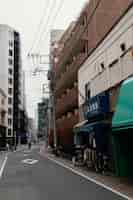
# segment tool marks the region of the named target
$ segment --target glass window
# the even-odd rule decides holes
[[[13,47],[13,42],[11,41],[9,41],[9,46],[12,47]]]
[[[8,108],[8,114],[11,115],[12,113],[12,108]]]
[[[13,81],[12,78],[9,78],[8,81],[9,84],[12,84]]]
[[[8,129],[8,135],[11,136],[12,130],[13,129]]]
[[[13,52],[10,48],[9,51],[9,56],[13,56]]]
[[[10,67],[8,70],[8,71],[11,76],[13,72],[13,71]]]
[[[90,83],[87,83],[85,86],[85,96],[86,100],[89,100],[90,98]]]
[[[8,99],[8,104],[12,104],[12,98],[10,96]]]
[[[13,64],[13,60],[9,58],[8,61],[10,66],[11,65]]]
[[[8,88],[8,92],[11,96],[12,92],[12,88]]]

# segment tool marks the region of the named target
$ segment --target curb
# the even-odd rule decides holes
[[[47,159],[64,168],[79,176],[83,177],[83,178],[100,186],[118,195],[119,196],[120,196],[128,200],[133,200],[132,195],[130,195],[129,196],[128,191],[122,192],[122,190],[116,189],[113,185],[112,186],[110,180],[107,184],[107,181],[106,183],[102,181],[101,180],[91,176],[81,169],[77,167],[75,167],[70,163],[66,163],[68,162],[64,160],[64,161],[55,157],[55,156],[48,153],[47,154]],[[41,152],[40,155],[45,158],[46,158],[46,155],[43,155]]]

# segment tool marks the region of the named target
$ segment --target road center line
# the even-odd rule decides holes
[[[56,163],[57,164],[69,170],[75,174],[84,178],[85,179],[98,185],[116,194],[119,196],[120,196],[128,200],[133,200],[132,198],[128,197],[128,196],[123,194],[120,192],[119,192],[111,187],[108,186],[98,181],[95,181],[97,180],[91,178],[76,170],[64,164],[63,163],[56,160],[52,158],[48,157],[49,160]]]
[[[8,157],[6,155],[5,157],[0,170],[0,180],[2,177],[2,175],[7,161]]]

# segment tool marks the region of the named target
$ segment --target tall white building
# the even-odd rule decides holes
[[[9,140],[14,138],[17,130],[15,128],[15,122],[20,123],[16,120],[18,120],[19,110],[19,106],[21,103],[19,97],[21,93],[20,85],[21,73],[21,63],[20,48],[20,44],[19,33],[17,32],[12,28],[6,25],[0,25],[0,86],[3,90],[4,91],[6,96],[7,96],[6,103],[6,107],[8,111],[7,116],[7,121],[8,127],[6,133],[6,138]]]

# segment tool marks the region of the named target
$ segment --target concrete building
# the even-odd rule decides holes
[[[92,19],[92,24],[88,26],[88,32],[89,36],[88,37],[94,45],[92,47],[88,44],[92,50],[88,55],[88,59],[84,63],[79,70],[78,75],[79,104],[80,114],[80,121],[83,121],[82,105],[84,105],[88,93],[89,91],[90,97],[95,96],[100,93],[105,91],[110,90],[110,111],[113,112],[115,111],[115,104],[117,96],[119,89],[119,85],[123,80],[127,78],[133,74],[132,63],[132,57],[133,37],[132,39],[133,31],[132,21],[133,17],[133,1],[114,1],[113,7],[117,8],[115,13],[108,5],[108,9],[106,6],[106,1],[103,1],[102,8],[97,8],[97,9],[102,9],[102,13],[95,11],[99,14],[93,16],[99,25],[98,22],[102,21],[102,16],[104,20],[103,14],[110,13],[106,20],[101,23],[101,27],[106,27],[106,31],[105,28],[101,29],[98,25],[92,36],[91,38],[91,32],[93,28],[94,23]],[[100,28],[102,32],[98,35]],[[99,39],[95,40],[100,35]],[[90,5],[91,7],[91,0]]]
[[[48,103],[49,103],[48,99],[44,98],[43,97],[42,102],[38,103],[38,137],[41,137],[39,138],[44,137],[46,139],[48,135]]]
[[[37,132],[35,124],[35,120],[32,118],[28,118],[28,127],[27,131],[28,129],[27,133],[27,137],[32,137],[30,138],[32,142],[37,141]]]
[[[0,148],[1,148],[5,147],[6,141],[6,133],[8,124],[7,123],[7,113],[6,102],[6,98],[7,98],[3,90],[1,88],[0,90]]]
[[[23,70],[21,73],[21,87],[20,85],[21,89],[21,103],[19,107],[20,124],[19,133],[19,134],[21,138],[21,143],[26,143],[27,141],[26,132],[27,134],[28,128],[28,115],[26,109],[26,101],[25,86],[25,74]]]
[[[7,121],[8,127],[6,133],[6,138],[12,142],[15,137],[18,133],[20,125],[19,114],[19,107],[21,103],[21,90],[20,86],[21,74],[21,52],[20,47],[21,49],[20,38],[19,33],[12,28],[6,25],[0,25],[0,76],[0,84],[7,98],[5,103],[8,110],[7,117]]]

